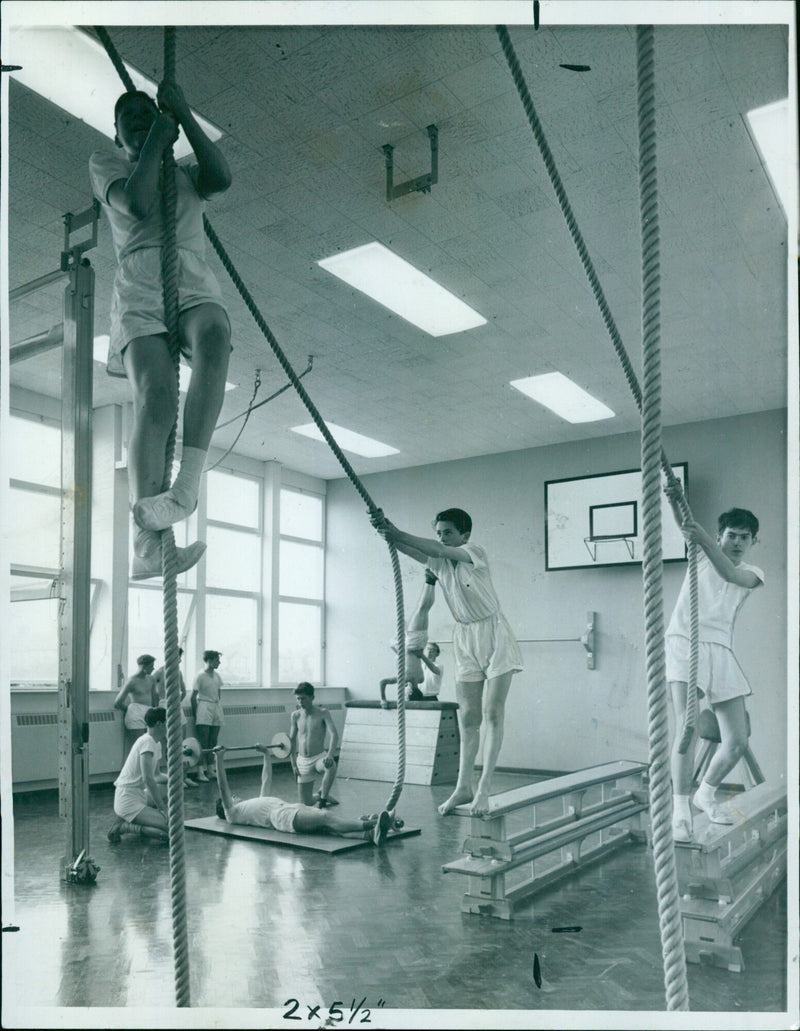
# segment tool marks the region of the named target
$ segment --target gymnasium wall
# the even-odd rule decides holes
[[[597,612],[597,668],[589,671],[581,643],[522,643],[526,670],[513,679],[499,766],[529,770],[566,771],[617,758],[647,760],[647,712],[641,566],[544,572],[544,483],[548,480],[636,468],[640,465],[639,434],[627,434],[556,446],[507,453],[363,477],[369,493],[399,527],[422,536],[432,536],[430,521],[438,508],[462,506],[474,517],[473,541],[487,546],[494,582],[504,610],[520,639],[578,638],[584,630],[588,610]],[[672,462],[688,461],[691,506],[698,520],[715,531],[717,514],[733,505],[752,509],[761,521],[760,543],[751,551],[751,561],[765,570],[766,585],[749,598],[737,622],[735,649],[755,693],[748,702],[752,725],[751,746],[768,780],[785,778],[787,729],[787,565],[786,413],[782,410],[666,428],[664,446]],[[387,546],[369,527],[363,504],[346,479],[329,482],[327,517],[327,683],[347,684],[355,698],[378,697],[378,679],[393,675],[394,594]],[[423,581],[421,565],[401,556],[407,613],[415,603]],[[684,562],[664,565],[665,621],[670,614],[687,566]],[[439,596],[431,613],[431,640],[450,641],[452,624],[446,604]],[[455,700],[451,647],[444,643],[445,674],[442,700]],[[745,780],[744,772],[736,769],[728,780]]]

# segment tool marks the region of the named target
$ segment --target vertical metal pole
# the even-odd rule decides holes
[[[91,519],[91,445],[94,303],[94,272],[88,260],[76,258],[64,296],[64,338],[62,358],[62,449],[61,566],[59,626],[59,771],[60,815],[66,820],[66,850],[61,870],[65,880],[84,880],[77,867],[84,856],[82,871],[87,870],[89,846],[89,664]]]

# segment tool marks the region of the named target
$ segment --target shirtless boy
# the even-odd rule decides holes
[[[123,763],[127,757],[135,741],[144,734],[147,728],[144,719],[145,712],[158,704],[158,700],[153,673],[155,666],[155,658],[147,653],[137,658],[138,672],[130,677],[114,701],[114,708],[124,711],[124,750]]]
[[[314,686],[307,682],[300,682],[295,690],[298,707],[291,715],[290,741],[291,745],[290,759],[294,773],[297,778],[300,801],[307,806],[316,803],[319,808],[339,804],[329,795],[336,773],[334,754],[339,740],[339,736],[330,713],[314,703]],[[313,790],[317,773],[322,774],[322,781],[319,792],[315,796]]]

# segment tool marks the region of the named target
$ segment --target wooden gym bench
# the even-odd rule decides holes
[[[693,841],[675,843],[675,850],[686,961],[724,967],[733,972],[744,970],[742,952],[733,939],[785,876],[787,863],[787,793],[785,787],[761,783],[744,793],[732,796],[726,804],[737,821],[734,825],[712,824],[704,813],[694,818]]]
[[[615,761],[510,790],[491,796],[489,814],[483,817],[471,817],[467,805],[456,806],[455,815],[470,817],[470,831],[462,849],[464,856],[443,866],[442,870],[469,876],[468,889],[461,902],[461,911],[511,919],[515,907],[521,900],[625,843],[633,840],[643,842],[646,836],[641,814],[647,810],[648,802],[644,784],[645,764],[628,761]],[[542,821],[538,806],[561,798],[563,814]],[[506,885],[506,874],[527,863],[531,865],[528,878],[510,888]],[[560,852],[558,864],[537,874],[536,860]],[[510,823],[524,810],[530,810],[528,824],[524,829],[515,831]],[[590,835],[599,835],[599,841],[587,849],[582,849],[582,841]],[[584,805],[584,795],[590,788],[600,799]]]

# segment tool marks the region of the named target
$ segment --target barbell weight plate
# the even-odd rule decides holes
[[[188,768],[193,768],[197,766],[199,762],[201,754],[201,747],[199,741],[195,738],[187,738],[183,743],[183,749],[184,761]]]
[[[289,757],[291,749],[291,743],[288,735],[284,732],[279,732],[272,737],[270,744],[270,749],[275,757],[279,759],[285,759]]]

